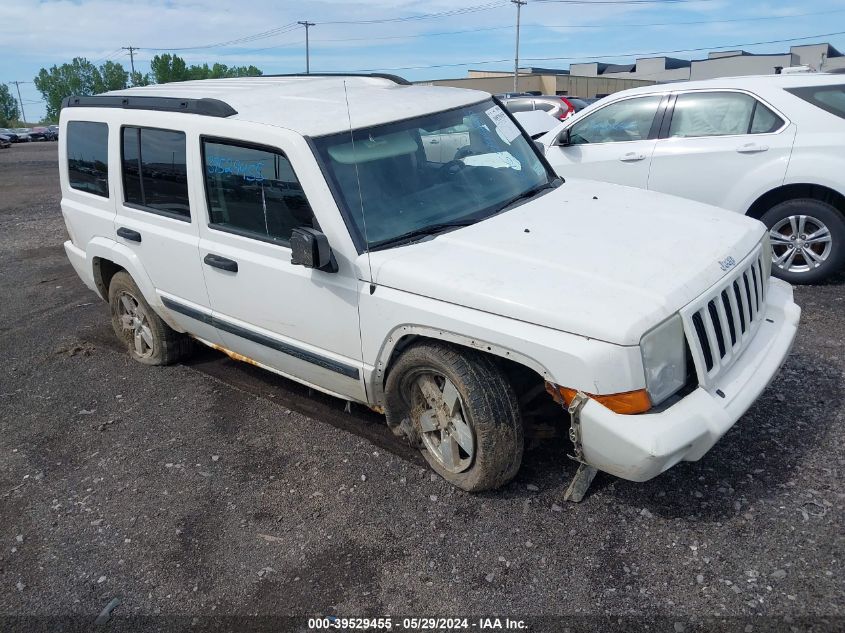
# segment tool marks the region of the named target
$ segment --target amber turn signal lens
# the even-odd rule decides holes
[[[623,414],[637,414],[647,412],[652,407],[648,392],[644,389],[608,395],[596,395],[587,393],[586,395],[616,413]],[[568,407],[577,393],[577,390],[546,383],[546,389],[557,401],[560,397]]]

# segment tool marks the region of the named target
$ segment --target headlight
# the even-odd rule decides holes
[[[684,386],[687,378],[686,349],[683,326],[680,315],[676,314],[644,335],[640,342],[647,389],[653,405],[658,405]]]

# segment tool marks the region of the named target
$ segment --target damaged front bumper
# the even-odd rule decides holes
[[[769,286],[765,318],[753,339],[734,365],[707,388],[700,387],[659,412],[630,415],[617,414],[590,398],[579,410],[580,461],[601,470],[630,481],[647,481],[681,461],[695,461],[701,458],[751,406],[773,379],[790,352],[796,333],[801,311],[794,302],[791,285],[773,278]]]

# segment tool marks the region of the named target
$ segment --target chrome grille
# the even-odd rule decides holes
[[[689,345],[701,386],[710,386],[719,375],[733,364],[750,342],[763,319],[768,285],[767,266],[761,257],[768,256],[762,246],[758,246],[752,254],[742,262],[713,289],[686,307],[681,312]]]

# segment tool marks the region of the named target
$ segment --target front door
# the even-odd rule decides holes
[[[569,145],[554,144],[547,149],[546,156],[558,174],[565,178],[569,177],[603,181],[646,189],[652,155],[655,145],[654,123],[662,97],[660,94],[628,98],[608,104],[569,126]]]
[[[299,226],[318,227],[307,193],[294,172],[294,165],[284,147],[266,145],[267,137],[251,130],[244,139],[199,138],[209,221],[202,226],[199,254],[217,328],[221,331],[227,348],[300,381],[336,395],[365,401],[358,312],[358,284],[356,275],[320,271],[292,265],[289,242],[292,229]]]

